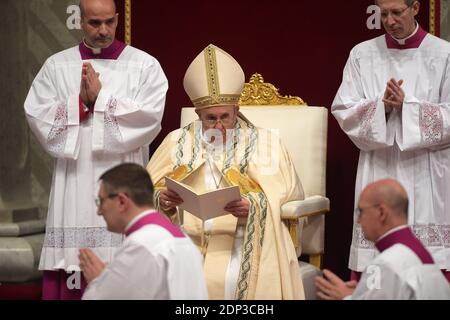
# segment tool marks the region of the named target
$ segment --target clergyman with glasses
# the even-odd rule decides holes
[[[398,180],[405,188],[410,198],[410,210],[407,221],[414,232],[431,253],[436,263],[450,279],[450,165],[450,43],[426,32],[415,19],[420,9],[420,1],[408,0],[378,0],[380,15],[386,34],[359,44],[352,49],[344,70],[342,83],[332,105],[332,112],[341,127],[360,151],[355,190],[355,203],[364,187],[373,181],[388,177]],[[358,278],[358,273],[364,270],[377,253],[373,244],[364,237],[355,214],[353,237],[350,253],[349,267],[354,278]]]
[[[82,248],[79,252],[79,264],[88,285],[82,297],[87,300],[138,300],[173,299],[202,300],[207,299],[207,292],[202,267],[202,256],[188,236],[183,233],[181,229],[171,223],[168,218],[154,209],[153,200],[154,187],[148,172],[140,165],[133,163],[123,163],[108,170],[100,176],[100,186],[96,200],[97,208],[97,214],[103,217],[110,232],[124,234],[126,238],[110,263],[108,265],[89,248]]]
[[[383,179],[370,184],[362,192],[357,205],[358,220],[367,239],[375,242],[377,249],[380,253],[365,270],[358,285],[355,280],[345,282],[329,270],[324,270],[323,277],[316,277],[317,297],[328,300],[343,299],[368,300],[430,300],[435,299],[446,300],[450,299],[450,286],[440,270],[435,263],[430,253],[413,233],[411,228],[407,225],[408,219],[408,196],[402,185],[395,180],[389,179]]]
[[[304,294],[295,250],[287,229],[280,219],[280,207],[287,201],[304,199],[303,189],[286,149],[282,146],[275,132],[270,133],[263,129],[256,127],[239,112],[238,102],[243,88],[245,78],[243,70],[235,59],[223,50],[210,44],[190,64],[184,78],[184,87],[194,106],[199,119],[184,127],[170,133],[155,152],[147,167],[155,183],[155,206],[168,215],[176,217],[177,207],[183,200],[173,191],[166,188],[164,176],[169,176],[178,181],[190,181],[191,186],[200,191],[214,190],[225,184],[240,186],[241,199],[229,203],[223,208],[228,214],[205,221],[206,239],[202,241],[203,222],[185,210],[183,220],[183,228],[200,248],[205,257],[204,270],[210,299],[303,299]]]

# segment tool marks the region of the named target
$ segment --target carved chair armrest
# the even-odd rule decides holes
[[[298,228],[299,220],[318,215],[327,213],[330,209],[330,202],[328,198],[321,196],[318,195],[309,197],[303,200],[293,201],[288,202],[282,205],[281,210],[281,218],[286,224],[289,230],[290,235],[294,245],[297,253],[299,253],[298,234]]]

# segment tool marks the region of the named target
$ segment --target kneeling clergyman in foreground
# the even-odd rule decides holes
[[[87,299],[117,300],[130,299],[134,300],[143,299],[207,299],[207,292],[202,267],[203,260],[199,251],[188,237],[176,226],[171,223],[168,218],[156,211],[153,207],[153,185],[147,171],[141,166],[136,164],[124,163],[109,170],[100,177],[101,183],[97,200],[98,212],[105,220],[109,231],[126,234],[126,238],[111,262],[108,266],[96,256],[90,248],[80,249],[80,267],[87,282],[88,286],[82,298]]]

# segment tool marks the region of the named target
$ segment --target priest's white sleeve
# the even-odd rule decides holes
[[[132,244],[122,248],[116,255],[114,259],[102,272],[102,273],[89,284],[82,298],[84,300],[95,300],[156,299],[168,299],[169,295],[169,291],[167,281],[167,263],[162,259],[154,256],[146,250],[143,246]]]
[[[368,267],[363,274],[356,288],[351,297],[345,297],[354,300],[410,300],[414,298],[414,292],[405,281],[400,278],[398,274],[387,264],[373,264],[368,266]]]
[[[446,64],[446,70],[444,70],[441,84],[436,84],[437,88],[439,85],[439,96],[438,101],[425,101],[411,95],[406,95],[404,101],[402,111],[402,132],[398,140],[399,146],[401,150],[414,150],[426,148],[435,149],[444,148],[450,146],[450,55]]]
[[[359,66],[359,62],[356,56],[355,49],[353,49],[350,54],[349,58],[344,69],[342,83],[333,102],[331,110],[343,131],[346,133],[356,146],[362,150],[367,151],[378,149],[393,145],[394,135],[386,119],[384,104],[382,100],[385,92],[381,92],[374,96],[369,97],[364,88],[362,81],[361,71]]]
[[[52,156],[58,158],[63,158],[76,159],[78,154],[79,144],[79,91],[67,97],[59,97],[57,93],[57,83],[53,76],[55,73],[55,63],[49,58],[39,72],[33,82],[24,104],[26,117],[31,129],[45,150]]]
[[[100,91],[94,109],[94,120],[92,150],[105,153],[125,153],[136,149],[142,146],[150,144],[157,135],[161,129],[161,121],[164,109],[166,92],[168,88],[167,80],[162,69],[155,58],[153,62],[134,76],[139,77],[139,87],[134,97],[117,96],[115,92],[109,91],[108,87],[104,86]]]

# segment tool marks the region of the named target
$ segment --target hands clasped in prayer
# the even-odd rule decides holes
[[[99,258],[95,254],[90,248],[79,249],[79,266],[84,275],[85,278],[88,284],[97,277],[98,277],[103,270],[107,265]]]
[[[102,85],[99,79],[100,73],[96,72],[90,63],[83,63],[81,78],[80,89],[80,96],[84,104],[90,108],[94,105],[97,99],[99,93],[102,87]]]
[[[401,110],[405,96],[405,94],[401,86],[403,84],[403,80],[396,81],[395,79],[390,79],[387,83],[386,88],[383,99],[385,106],[385,112],[388,113],[392,112],[392,110],[396,109],[401,112]]]

